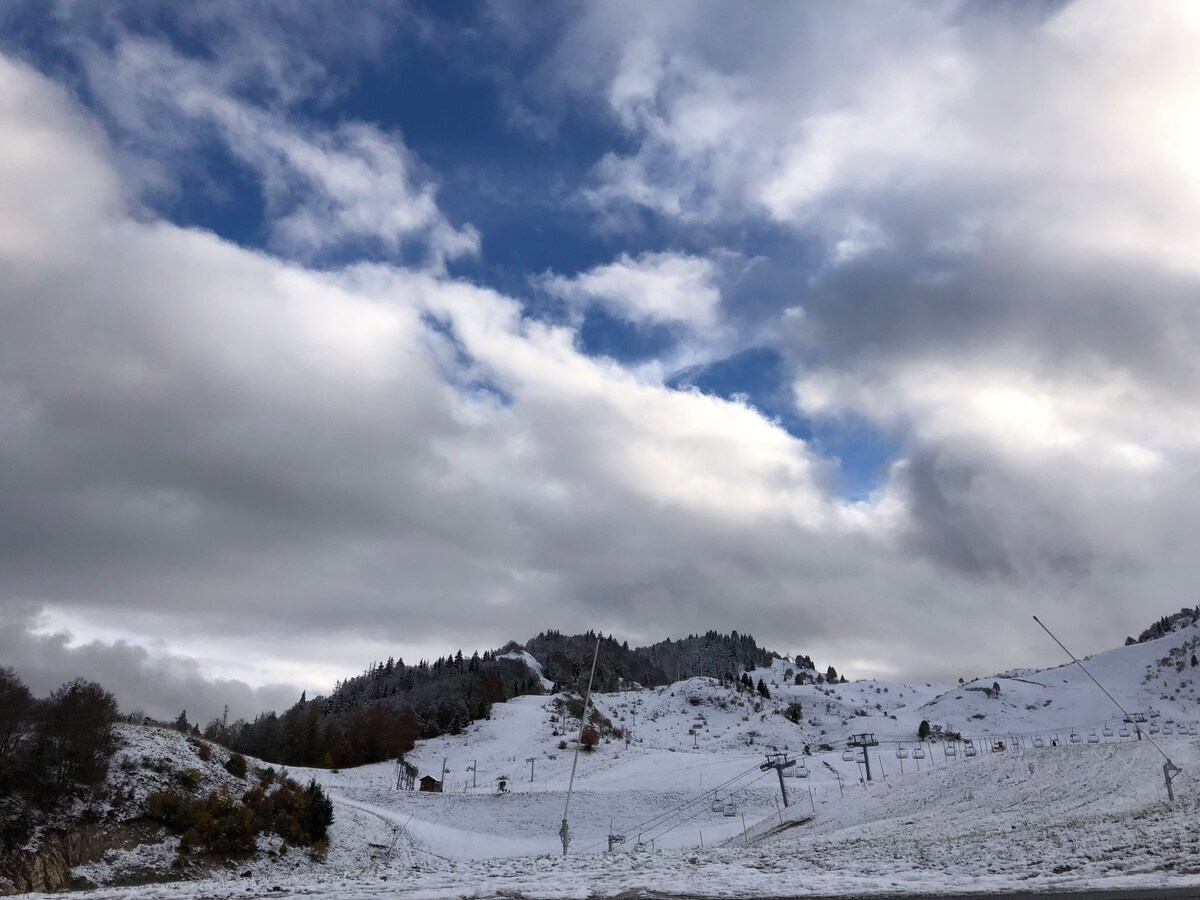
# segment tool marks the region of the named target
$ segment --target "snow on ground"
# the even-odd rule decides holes
[[[1120,715],[1077,667],[1014,672],[953,687],[867,681],[841,685],[794,685],[784,660],[752,674],[771,691],[769,700],[701,677],[667,687],[597,696],[595,706],[630,738],[611,738],[579,758],[570,810],[571,853],[563,859],[558,835],[571,769],[577,720],[564,720],[554,697],[525,697],[494,707],[491,717],[459,734],[422,742],[409,757],[424,774],[447,775],[445,794],[396,791],[394,763],[337,773],[293,768],[293,778],[322,780],[337,804],[328,860],[320,865],[297,853],[256,864],[249,879],[232,871],[202,882],[122,890],[129,898],[286,896],[371,897],[611,896],[637,890],[725,896],[894,891],[970,891],[1200,885],[1200,834],[1191,826],[1200,810],[1200,739],[1182,733],[1199,712],[1190,663],[1200,632],[1192,627],[1148,643],[1101,653],[1086,663],[1129,709],[1147,713],[1146,730],[1183,770],[1174,783],[1177,803],[1166,803],[1160,752],[1148,741],[1120,738]],[[775,750],[801,760],[807,777],[785,778],[792,806],[781,809],[779,778],[759,765]],[[923,719],[974,738],[972,757],[964,745],[916,744],[917,727]],[[874,781],[866,782],[860,762],[842,757],[848,734],[873,733],[881,744],[870,751]],[[781,714],[795,701],[804,709],[799,724]],[[607,854],[609,833],[626,838]],[[975,690],[997,682],[1000,694]]]

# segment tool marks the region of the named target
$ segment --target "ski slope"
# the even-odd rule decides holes
[[[572,763],[577,720],[565,719],[555,696],[524,697],[494,707],[491,717],[459,734],[422,742],[409,758],[423,774],[446,775],[445,794],[396,791],[394,764],[381,764],[339,773],[293,769],[296,778],[316,777],[328,786],[338,808],[326,864],[297,855],[254,861],[248,879],[233,871],[201,882],[126,889],[133,898],[266,896],[559,897],[611,896],[637,890],[727,896],[827,893],[1024,890],[1200,884],[1200,831],[1191,826],[1200,810],[1200,738],[1184,733],[1200,713],[1190,662],[1200,634],[1193,626],[1153,641],[1100,653],[1085,663],[1128,710],[1146,713],[1145,740],[1120,738],[1121,715],[1077,666],[1009,672],[954,687],[867,681],[841,685],[794,685],[786,677],[786,661],[751,674],[769,686],[770,700],[701,677],[654,689],[599,695],[595,706],[630,738],[611,738],[579,758],[569,816],[572,841],[566,858],[558,836]],[[809,775],[784,779],[792,805],[782,809],[779,778],[760,767],[771,752],[787,752]],[[871,750],[872,782],[859,761],[842,757],[847,735],[872,732],[880,743]],[[916,742],[922,720],[973,739],[974,757],[963,744]],[[1162,752],[1184,770],[1174,781],[1176,803],[1166,801]],[[795,701],[804,709],[799,724],[781,714]],[[999,695],[975,690],[998,683]],[[610,834],[624,839],[607,853]]]

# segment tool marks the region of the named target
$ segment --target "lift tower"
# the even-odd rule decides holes
[[[861,748],[864,762],[866,769],[866,781],[871,781],[872,779],[867,748],[871,747],[878,746],[878,742],[875,738],[873,733],[863,733],[865,734],[852,735],[847,741],[847,749]]]
[[[765,772],[769,769],[775,769],[779,778],[784,807],[788,807],[788,800],[783,773],[784,769],[793,767],[796,760],[788,758],[787,753],[777,753],[775,754],[767,754],[765,763],[760,766],[760,770]]]

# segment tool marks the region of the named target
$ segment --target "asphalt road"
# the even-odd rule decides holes
[[[1200,900],[1200,887],[1162,888],[1056,892],[1033,892],[938,894],[897,893],[891,892],[826,896],[802,895],[783,895],[755,900]],[[701,895],[669,894],[646,892],[629,892],[618,895],[611,900],[709,900]]]

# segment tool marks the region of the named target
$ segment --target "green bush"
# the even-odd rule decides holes
[[[255,835],[267,832],[278,834],[288,844],[307,846],[327,842],[328,827],[333,822],[333,805],[319,784],[312,780],[306,788],[289,778],[279,778],[276,788],[268,793],[266,786],[260,784],[250,789],[238,800],[225,793],[213,792],[202,798],[191,797],[179,792],[161,792],[150,795],[147,802],[148,814],[181,837],[180,852],[185,854],[193,850],[219,856],[236,856],[252,852],[256,849]],[[323,857],[323,850],[316,850],[316,856]]]
[[[248,766],[245,757],[238,753],[234,753],[226,763],[225,767],[228,772],[238,778],[245,778],[247,773]]]

